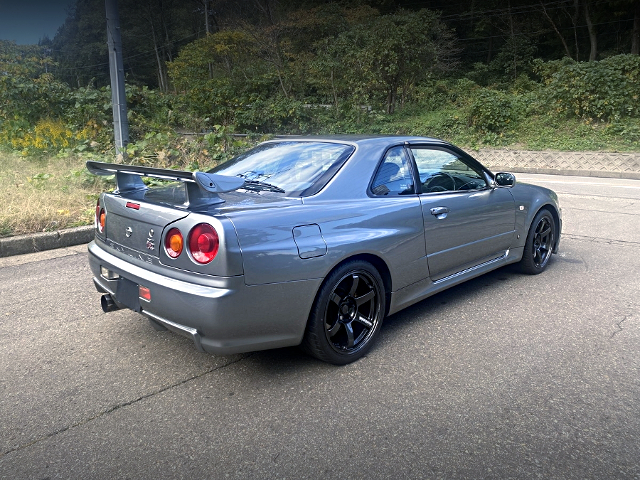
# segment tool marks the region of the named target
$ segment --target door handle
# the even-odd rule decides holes
[[[449,207],[440,206],[442,207],[435,207],[430,209],[431,214],[437,216],[437,217],[444,216],[441,218],[444,218],[449,211]]]

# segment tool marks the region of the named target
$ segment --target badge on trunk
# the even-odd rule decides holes
[[[147,240],[146,245],[146,247],[150,250],[154,250],[155,246],[155,240],[153,239],[154,231],[153,229],[150,229]]]

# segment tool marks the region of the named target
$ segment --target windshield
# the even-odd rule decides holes
[[[306,196],[318,192],[342,165],[354,150],[354,146],[342,144],[323,142],[284,141],[262,144],[237,157],[216,167],[208,172],[245,178],[245,189],[277,192],[297,196]]]

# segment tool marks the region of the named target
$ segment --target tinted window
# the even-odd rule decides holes
[[[317,191],[318,183],[325,184],[355,149],[349,145],[321,142],[307,142],[285,141],[262,144],[227,162],[214,168],[209,172],[245,178],[247,189],[261,189],[286,193],[290,195],[298,195],[311,189]]]
[[[411,151],[415,159],[421,183],[421,193],[429,193],[449,191],[477,190],[486,188],[487,184],[482,172],[470,166],[460,157],[448,151],[437,149],[412,147]]]
[[[372,183],[371,190],[376,195],[398,195],[415,193],[413,186],[413,180],[406,153],[403,147],[399,146],[390,149],[387,153],[376,174]]]

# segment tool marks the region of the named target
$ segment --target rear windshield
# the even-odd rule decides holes
[[[354,150],[354,146],[337,143],[302,141],[282,141],[262,144],[216,167],[208,172],[225,175],[242,177],[246,181],[245,186],[247,190],[260,190],[284,193],[290,196],[307,196],[318,192],[344,163]]]

